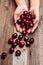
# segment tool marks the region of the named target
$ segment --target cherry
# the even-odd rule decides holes
[[[12,36],[13,39],[17,38],[17,33],[14,33]]]
[[[27,31],[29,29],[29,25],[25,27]]]
[[[17,37],[21,40],[22,40],[23,36],[22,34]]]
[[[21,26],[22,28],[26,26],[25,25],[22,21]]]
[[[27,21],[29,20],[25,21],[25,25],[28,26],[29,25],[29,21]]]
[[[33,23],[30,23],[29,27],[30,26],[31,29],[34,25]]]
[[[24,24],[26,21],[25,17],[23,20]]]
[[[34,38],[30,38],[29,42],[32,43],[34,43]]]
[[[22,15],[24,14],[20,15],[20,19],[23,20],[24,19],[24,15]]]
[[[9,52],[11,55],[14,51],[14,50],[13,46],[11,46]]]
[[[13,39],[11,37],[8,41],[9,44],[12,44],[13,43]]]
[[[19,24],[21,24],[21,19],[18,19],[17,22]]]
[[[28,15],[32,15],[32,12],[30,11],[29,10]]]
[[[26,20],[30,21],[32,18],[32,16],[31,15],[27,15],[26,18]]]
[[[17,44],[15,41],[12,45],[14,49],[17,45]]]
[[[22,33],[24,35],[26,35],[26,30],[23,30]]]
[[[35,15],[32,15],[32,19],[35,19],[36,18]]]
[[[26,43],[26,47],[30,47],[30,42],[28,40]]]
[[[28,11],[24,11],[23,14],[25,17],[28,13]]]
[[[5,53],[4,51],[1,55],[1,59],[5,59],[7,55],[6,51]]]
[[[25,44],[23,43],[25,42],[20,42],[19,47],[22,48],[23,48]]]
[[[24,36],[24,41],[28,41],[29,37],[28,36]]]
[[[20,39],[19,38],[14,41],[17,43],[18,46],[20,42]]]
[[[21,55],[21,51],[19,50],[18,49],[15,53],[16,56],[20,56]]]

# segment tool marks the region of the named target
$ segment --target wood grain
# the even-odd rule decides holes
[[[13,18],[13,13],[15,9],[16,6],[15,5],[13,1],[14,0],[0,0],[0,65],[13,65],[13,55],[11,55],[7,52],[10,52],[8,51],[10,47],[8,44],[8,40],[11,36],[14,31]],[[41,4],[40,7],[40,13],[41,19],[38,27],[34,34],[30,35],[33,36],[35,39],[35,43],[32,45],[31,45],[30,49],[26,49],[28,50],[27,54],[26,58],[27,56],[27,65],[43,65],[43,0],[41,0],[40,3]],[[5,60],[1,60],[1,53],[4,51],[6,51],[8,55],[7,56]],[[31,54],[30,56],[30,52],[31,50]],[[6,4],[7,1],[7,6]],[[8,5],[8,9],[7,7]],[[27,1],[27,3],[28,3],[28,2]],[[15,61],[14,60],[14,62],[15,62]]]

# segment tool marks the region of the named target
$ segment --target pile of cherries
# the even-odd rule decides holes
[[[35,15],[34,14],[33,15],[31,11],[27,12],[29,11],[24,11],[22,15],[21,13],[19,20],[18,18],[17,23],[22,27],[20,28],[25,28],[27,31],[30,27],[31,29],[34,25],[33,20],[35,19]]]
[[[33,20],[35,19],[35,15],[31,14],[33,13],[29,11],[28,13],[28,11],[24,11],[22,15],[20,15],[20,17],[17,21],[18,24],[23,28],[25,28],[25,31],[24,29],[20,35],[19,35],[16,33],[15,32],[9,40],[8,39],[8,44],[12,45],[11,46],[9,50],[9,53],[12,54],[15,50],[15,49],[18,45],[21,49],[22,48],[25,46],[28,47],[32,46],[30,45],[34,43],[34,38],[32,37],[28,37],[26,34],[26,30],[28,30],[28,29],[33,27],[34,25]],[[1,55],[1,59],[5,59],[7,55],[6,51],[5,53],[4,51]],[[16,50],[15,55],[18,56],[22,55],[21,54],[21,52],[18,48],[18,50]],[[22,41],[23,40],[25,41]]]
[[[32,37],[28,37],[25,32],[25,34],[26,35],[23,34],[24,32],[19,35],[16,33],[15,32],[9,40],[8,39],[8,44],[11,45],[10,50],[9,48],[9,53],[12,54],[13,54],[14,51],[17,46],[19,46],[19,48],[23,48],[24,46],[28,47],[32,46],[30,45],[34,43],[34,38]],[[4,51],[1,55],[1,59],[5,59],[7,55],[6,51],[5,53]],[[21,54],[21,52],[18,48],[15,53],[15,56],[20,56]]]

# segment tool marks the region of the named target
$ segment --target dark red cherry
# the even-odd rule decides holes
[[[26,43],[26,47],[30,47],[30,42],[28,40]]]
[[[27,21],[29,20],[25,21],[25,25],[28,26],[29,25],[29,21]]]
[[[28,13],[28,11],[24,11],[23,14],[25,17]]]
[[[32,15],[32,19],[35,19],[36,18],[35,15]]]
[[[32,16],[30,14],[28,17],[28,20],[32,20]]]
[[[14,33],[12,36],[13,39],[17,38],[17,33]]]
[[[5,59],[7,55],[6,51],[5,53],[4,51],[1,55],[1,59]]]
[[[20,42],[20,39],[19,38],[14,41],[17,43],[18,46]]]
[[[27,31],[29,29],[29,25],[25,27]]]
[[[29,42],[32,43],[34,43],[34,38],[30,38]]]
[[[15,53],[16,56],[20,56],[21,55],[21,51],[19,50],[18,49]]]
[[[26,30],[23,30],[22,33],[24,35],[26,35]]]
[[[32,15],[32,12],[30,11],[29,10],[28,15]]]
[[[28,36],[24,36],[24,41],[28,41],[29,37]]]
[[[20,19],[23,20],[24,19],[24,15],[22,15],[24,14],[20,15]]]
[[[25,26],[25,25],[22,21],[21,26],[23,29]]]
[[[12,45],[14,49],[17,45],[17,44],[15,41]]]
[[[20,42],[19,47],[22,48],[23,48],[25,44],[23,43],[25,42]]]
[[[9,52],[11,55],[14,51],[14,50],[13,46],[11,46]]]
[[[13,43],[13,39],[11,37],[8,41],[9,44],[12,44]]]
[[[33,23],[30,23],[29,27],[30,26],[31,29],[34,25]]]
[[[22,34],[17,37],[21,40],[22,40],[23,36]]]
[[[19,24],[21,24],[21,19],[18,19],[17,22]]]
[[[23,19],[24,24],[26,21],[26,19]]]

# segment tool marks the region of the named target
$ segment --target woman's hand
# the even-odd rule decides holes
[[[31,11],[33,15],[34,13],[36,17],[34,21],[33,20],[34,24],[34,27],[30,29],[27,31],[28,33],[32,32],[33,33],[36,29],[38,26],[40,17],[39,16],[39,10],[36,6],[35,8],[30,8],[30,12]]]
[[[14,13],[14,22],[16,25],[16,27],[17,31],[22,32],[23,29],[20,27],[21,26],[17,24],[17,19],[19,19],[20,15],[24,12],[22,11],[28,10],[27,6],[25,5],[21,5],[17,7]]]

